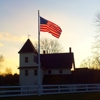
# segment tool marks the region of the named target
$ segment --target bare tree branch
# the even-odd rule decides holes
[[[4,59],[3,55],[0,55],[0,62],[3,62],[4,60]]]
[[[46,53],[57,53],[61,52],[62,48],[60,44],[57,40],[48,39],[46,38],[42,38],[40,42],[40,50],[43,52],[45,49]],[[37,51],[38,49],[37,50],[38,47],[37,42],[35,42],[34,45],[36,49]]]

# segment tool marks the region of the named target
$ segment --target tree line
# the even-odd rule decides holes
[[[14,75],[12,74],[10,74],[0,75],[0,86],[8,86],[19,85],[19,74],[15,73]]]

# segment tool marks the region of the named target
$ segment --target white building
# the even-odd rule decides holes
[[[41,74],[40,72],[41,79],[40,77],[41,81],[40,79],[41,84],[51,84],[55,83],[56,84],[63,84],[67,82],[66,75],[70,75],[71,73],[72,66],[73,66],[75,70],[74,56],[72,52],[71,51],[71,47],[69,50],[69,53],[59,53],[45,54],[41,54],[40,57],[41,67],[40,65]],[[20,79],[20,85],[34,85],[38,84],[38,66],[37,59],[38,54],[33,45],[31,41],[30,40],[29,38],[25,43],[21,49],[18,53],[19,53],[19,63]]]

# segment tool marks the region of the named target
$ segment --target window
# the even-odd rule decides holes
[[[59,70],[59,73],[62,73],[62,70]]]
[[[48,74],[51,74],[51,70],[48,70]]]
[[[25,70],[25,76],[28,76],[28,70]]]
[[[36,55],[33,56],[33,61],[37,63],[38,63],[38,60]]]
[[[28,57],[25,57],[25,63],[29,62],[28,61]]]
[[[37,75],[38,74],[36,69],[35,71],[34,69],[34,75]]]

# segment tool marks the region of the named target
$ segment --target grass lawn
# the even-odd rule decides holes
[[[48,95],[36,96],[31,96],[17,97],[12,97],[0,98],[0,100],[100,100],[100,92],[96,92],[98,93],[77,93],[63,94],[58,94],[54,95],[56,94],[52,95]]]

